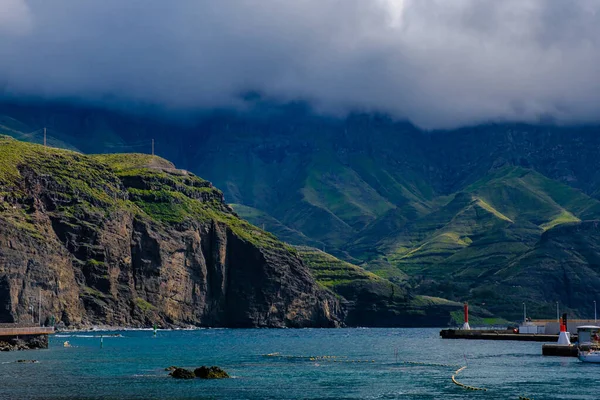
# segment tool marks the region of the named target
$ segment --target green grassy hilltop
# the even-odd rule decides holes
[[[75,216],[81,211],[102,212],[107,209],[126,208],[142,217],[161,223],[182,223],[187,220],[202,221],[215,220],[225,223],[244,239],[262,246],[282,245],[273,235],[261,230],[238,218],[224,202],[222,193],[208,182],[186,171],[176,169],[172,163],[159,157],[145,154],[130,154],[84,155],[77,152],[49,147],[44,147],[15,140],[7,136],[0,136],[0,195],[15,197],[22,201],[27,201],[27,194],[19,189],[24,175],[18,168],[31,170],[40,175],[51,175],[57,185],[55,194],[61,197],[58,211]],[[124,184],[128,197],[121,194]]]

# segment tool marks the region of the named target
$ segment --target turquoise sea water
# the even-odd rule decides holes
[[[100,344],[99,332],[52,336],[49,350],[0,353],[0,399],[257,399],[517,399],[521,396],[537,399],[600,399],[600,365],[583,364],[574,358],[541,357],[541,343],[484,341],[441,340],[436,329],[350,329],[250,330],[207,329],[194,331],[159,331],[155,339],[150,331],[122,331],[123,337],[105,337],[103,349]],[[198,380],[181,381],[170,378],[164,368],[172,365],[194,368],[203,365],[218,365],[230,373],[234,379],[211,381]],[[463,384],[487,388],[486,392],[468,391],[453,384],[450,376],[462,365],[469,366],[456,377]],[[268,357],[262,355],[275,352],[296,356],[337,356],[326,360]],[[41,362],[34,364],[16,364],[17,359],[35,359]],[[456,365],[452,366],[410,364],[406,362]],[[67,339],[73,347],[62,347]]]

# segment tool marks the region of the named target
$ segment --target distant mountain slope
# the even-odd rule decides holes
[[[517,305],[524,301],[528,303],[534,313],[547,311],[549,299],[561,300],[561,307],[579,311],[579,315],[588,318],[593,318],[593,304],[600,296],[600,220],[562,224],[547,230],[533,248],[495,273],[493,278],[501,282],[504,289],[494,291],[502,293],[506,296],[503,301]],[[490,304],[491,309],[499,309]]]
[[[450,272],[457,273],[453,266],[466,270],[470,264],[476,264],[484,270],[517,256],[528,250],[539,238],[543,231],[563,223],[575,222],[600,216],[600,202],[574,189],[544,177],[537,172],[519,167],[506,166],[493,171],[455,195],[452,200],[434,212],[404,224],[382,234],[383,239],[377,244],[378,251],[391,262],[406,271],[438,275]],[[368,232],[367,237],[378,237],[377,233]],[[398,222],[397,215],[385,216]],[[386,225],[379,221],[375,226]],[[359,254],[350,252],[360,258]]]
[[[309,247],[297,247],[301,258],[306,262],[318,283],[331,290],[339,296],[348,313],[346,319],[346,323],[351,326],[376,326],[380,327],[389,326],[445,326],[461,322],[463,304],[433,297],[413,295],[405,285],[399,285],[368,272],[357,266],[340,260],[328,254]],[[485,318],[491,318],[492,314],[483,309],[475,307],[471,312],[473,319],[483,323]]]
[[[260,210],[250,207],[238,204],[231,204],[234,211],[244,219],[256,226],[261,227],[265,230],[296,244],[319,246],[323,246],[323,244],[307,237],[303,234],[284,225],[270,215]]]
[[[600,202],[568,186],[549,179],[534,171],[520,167],[505,166],[491,172],[482,179],[470,185],[439,210],[404,225],[395,232],[389,232],[378,246],[379,257],[410,275],[421,293],[435,293],[441,297],[470,300],[506,317],[518,318],[518,305],[525,300],[530,301],[530,311],[548,315],[549,309],[543,304],[558,300],[571,309],[581,309],[590,306],[573,300],[573,296],[555,287],[559,282],[575,291],[585,291],[600,296],[600,287],[572,284],[571,279],[581,280],[589,273],[590,283],[600,278],[599,274],[586,266],[592,265],[591,257],[582,262],[579,253],[562,252],[555,262],[578,266],[563,275],[544,269],[538,270],[539,276],[530,281],[527,274],[517,273],[516,264],[529,273],[537,267],[528,263],[554,253],[547,243],[547,237],[570,227],[589,224],[581,221],[600,217]],[[586,255],[598,256],[596,246],[586,246]],[[580,235],[593,243],[594,232],[586,232]],[[545,285],[546,278],[557,284]],[[515,286],[522,286],[523,290],[514,290]]]
[[[33,143],[44,144],[44,138],[43,127],[34,128],[23,123],[9,116],[4,115],[0,115],[0,132],[6,135],[9,135],[19,140]],[[47,130],[46,135],[46,143],[51,146],[77,151],[79,150],[71,143],[71,138],[62,138],[62,135],[58,132]]]

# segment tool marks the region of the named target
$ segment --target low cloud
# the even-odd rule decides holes
[[[167,110],[193,110],[236,105],[242,92],[255,90],[279,100],[305,99],[323,112],[342,113],[355,109],[388,112],[398,118],[405,118],[425,128],[446,128],[488,121],[536,121],[550,118],[561,123],[599,122],[600,116],[600,1],[594,0],[273,0],[107,0],[99,1],[65,0],[0,0],[0,87],[6,96],[40,96],[44,98],[74,98],[94,102],[155,104]]]
[[[20,0],[0,0],[0,38],[6,37],[6,40],[9,40],[16,35],[21,35],[31,32],[32,24],[30,9],[24,1]]]

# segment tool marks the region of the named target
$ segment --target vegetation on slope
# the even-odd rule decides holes
[[[376,286],[389,297],[393,297],[397,296],[401,299],[405,298],[407,294],[405,289],[357,266],[341,260],[331,255],[314,248],[302,246],[296,246],[302,258],[309,266],[317,282],[323,286],[337,293],[342,288],[348,285],[367,285]]]
[[[593,304],[600,295],[600,221],[586,221],[558,225],[545,231],[534,247],[518,257],[494,274],[494,279],[481,284],[481,294],[497,296],[500,292],[502,297],[488,305],[493,309],[509,308],[515,310],[509,316],[517,319],[519,306],[524,300],[528,305],[528,311],[533,315],[553,315],[553,300],[560,301],[560,308],[583,318],[593,318]]]
[[[331,290],[344,301],[348,309],[347,324],[351,325],[382,326],[444,326],[457,323],[456,316],[462,311],[462,304],[437,297],[423,296],[416,296],[412,294],[405,284],[401,285],[382,278],[357,266],[341,260],[319,250],[303,246],[297,248],[301,257],[309,267],[318,283]],[[488,324],[492,321],[493,315],[483,308],[475,307],[472,312],[476,321],[482,324]]]
[[[312,240],[300,232],[292,229],[288,227],[268,214],[260,210],[250,207],[238,204],[232,204],[230,205],[237,214],[242,218],[248,221],[252,224],[258,227],[263,227],[263,230],[273,233],[276,236],[280,238],[286,238],[286,240],[299,245],[308,245],[314,247],[322,247],[323,243]]]
[[[0,135],[0,200],[6,221],[35,233],[33,225],[35,205],[24,189],[22,183],[28,184],[31,173],[45,177],[52,182],[54,193],[53,202],[57,204],[57,208],[54,212],[62,214],[67,219],[75,219],[85,211],[94,214],[102,214],[106,211],[118,207],[132,207],[123,195],[121,181],[115,176],[111,174],[107,165],[97,163],[91,158],[72,151],[44,147],[15,140],[7,136]],[[10,207],[7,203],[20,203],[20,208]]]

